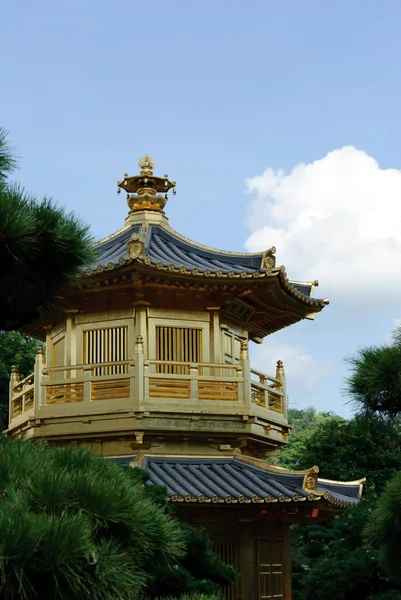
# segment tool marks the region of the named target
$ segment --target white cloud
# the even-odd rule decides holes
[[[277,249],[277,265],[284,264],[291,279],[300,280],[320,279],[323,296],[362,299],[370,303],[401,301],[401,278],[399,274],[401,263],[401,171],[394,169],[381,169],[375,159],[353,147],[344,147],[328,153],[325,157],[310,164],[299,164],[287,176],[282,170],[276,171],[269,168],[261,175],[247,180],[248,192],[253,195],[250,207],[249,225],[252,232],[246,243],[247,251],[260,251],[274,245]]]
[[[272,338],[268,338],[261,346],[253,347],[251,359],[252,367],[256,369],[274,376],[277,359],[283,362],[287,379],[290,383],[288,391],[291,394],[291,390],[304,391],[311,391],[316,389],[319,380],[332,374],[332,364],[326,359],[315,359],[301,346],[297,346],[286,343],[282,343],[272,342]]]

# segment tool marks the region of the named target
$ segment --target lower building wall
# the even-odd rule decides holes
[[[285,524],[281,524],[272,516],[267,517],[259,515],[251,516],[246,516],[248,506],[242,506],[243,510],[231,510],[230,506],[215,508],[183,508],[178,510],[178,515],[180,519],[197,527],[205,527],[212,541],[214,551],[227,563],[232,565],[239,573],[239,578],[234,586],[229,586],[222,590],[225,600],[291,600],[291,572],[289,526]]]

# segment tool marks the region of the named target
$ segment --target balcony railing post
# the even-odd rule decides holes
[[[198,375],[199,377],[199,369],[197,365],[190,364],[190,396],[191,400],[197,400],[198,398],[199,390],[198,386],[199,382]]]
[[[9,388],[9,422],[10,424],[14,414],[14,404],[13,400],[14,394],[14,387],[16,386],[19,381],[19,371],[17,366],[13,365],[11,369]]]
[[[133,404],[134,410],[138,411],[143,403],[144,401],[144,395],[145,391],[144,387],[145,383],[144,378],[144,345],[142,336],[138,335],[135,341],[135,353],[134,376],[134,385],[130,388],[134,390],[133,397]]]
[[[45,404],[45,400],[44,396],[46,391],[42,383],[44,378],[43,371],[45,366],[44,361],[44,356],[43,349],[40,345],[37,349],[36,353],[34,369],[34,410],[38,409]]]
[[[281,410],[282,414],[287,418],[287,408],[286,385],[286,380],[283,362],[279,360],[276,367],[276,379],[280,380],[281,386],[280,391],[282,392],[282,396],[281,403],[282,401]]]
[[[145,401],[148,401],[150,396],[149,374],[150,370],[149,361],[144,361],[143,377],[144,381],[144,395],[143,397]]]
[[[92,387],[91,377],[93,372],[93,368],[90,366],[85,366],[83,369],[83,375],[84,379],[83,388],[83,402],[86,403],[90,403],[91,401],[91,385]]]
[[[243,380],[243,399],[245,406],[250,407],[251,403],[251,389],[250,368],[250,364],[248,350],[248,344],[247,340],[242,340],[240,348],[240,364],[242,372]]]

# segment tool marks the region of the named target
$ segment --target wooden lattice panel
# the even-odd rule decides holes
[[[165,361],[196,363],[202,362],[202,330],[196,328],[176,327],[156,326],[156,360]],[[185,367],[178,365],[158,365],[158,372],[162,373],[181,374],[185,372]]]
[[[93,381],[91,387],[91,400],[95,401],[100,400],[117,399],[130,398],[130,379],[111,379],[113,380],[101,381]]]
[[[55,385],[46,385],[46,404],[68,403],[79,402],[83,402],[84,396],[84,390],[83,383],[75,383],[70,383]]]
[[[238,400],[238,383],[236,382],[231,383],[215,381],[209,380],[211,381],[199,381],[198,390],[198,398],[201,400],[213,400],[234,401]]]
[[[172,379],[164,378],[149,378],[149,397],[166,398],[177,398],[190,399],[190,383],[189,379],[183,380],[185,379],[170,378]]]
[[[127,326],[114,327],[89,330],[83,332],[83,338],[84,360],[85,364],[94,364],[116,362],[116,363],[125,361],[127,356]],[[123,374],[127,372],[127,365],[111,365],[95,368],[93,374],[97,376],[108,375]]]

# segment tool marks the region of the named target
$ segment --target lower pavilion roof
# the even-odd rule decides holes
[[[357,503],[361,495],[363,480],[345,483],[319,479],[317,475],[318,468],[314,466],[311,470],[297,472],[270,466],[263,461],[240,455],[236,457],[212,458],[159,457],[151,456],[113,458],[112,460],[124,465],[139,467],[148,472],[150,477],[147,483],[165,486],[167,490],[167,497],[171,502],[256,503],[322,501],[330,505],[341,508]]]

